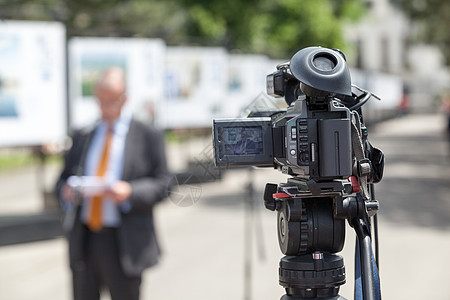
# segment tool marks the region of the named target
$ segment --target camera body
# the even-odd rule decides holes
[[[310,47],[301,50],[294,55],[289,63],[277,65],[277,71],[267,76],[267,94],[277,97],[284,97],[289,106],[286,111],[270,112],[258,112],[246,118],[214,120],[213,133],[216,165],[221,166],[246,165],[264,167],[272,166],[280,168],[282,172],[297,177],[319,181],[348,178],[352,172],[351,111],[339,100],[338,96],[352,96],[350,75],[343,56],[340,52],[320,47]]]
[[[336,101],[329,101],[324,109],[311,110],[308,105],[307,100],[305,96],[301,96],[293,105],[281,119],[274,121],[274,131],[278,131],[279,141],[283,147],[276,147],[277,151],[275,155],[275,163],[281,167],[282,172],[290,175],[304,177],[318,181],[348,178],[352,173],[351,125],[350,112],[347,108]]]
[[[270,117],[254,117],[239,119],[228,119],[214,120],[214,144],[216,165],[221,166],[245,165],[263,167],[279,167],[283,173],[319,181],[324,180],[348,178],[352,173],[351,122],[349,109],[336,101],[328,101],[326,109],[314,110],[309,109],[305,95],[300,97],[286,112],[276,114]]]

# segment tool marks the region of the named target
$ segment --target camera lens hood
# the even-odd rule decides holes
[[[307,47],[297,52],[292,58],[290,62],[290,68],[291,72],[295,78],[304,84],[314,89],[330,93],[350,96],[352,95],[351,86],[351,77],[344,57],[337,51],[326,48],[318,47]]]

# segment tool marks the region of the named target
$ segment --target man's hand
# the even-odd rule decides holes
[[[116,205],[119,205],[125,201],[131,196],[131,192],[132,192],[131,186],[128,182],[124,181],[116,181],[118,182],[113,183],[108,191],[106,191],[106,196],[109,196]]]
[[[65,202],[74,203],[75,201],[75,192],[73,188],[66,183],[62,186],[61,193],[62,198]]]

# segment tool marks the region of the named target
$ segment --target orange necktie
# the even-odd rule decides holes
[[[93,231],[99,231],[102,226],[102,196],[98,195],[92,197],[91,212],[88,221],[88,227]],[[99,177],[104,177],[107,169],[109,155],[112,138],[112,131],[108,130],[105,143],[100,160],[97,171],[96,175]]]

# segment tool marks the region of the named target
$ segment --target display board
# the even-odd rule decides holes
[[[269,98],[276,102],[281,99],[274,99],[266,94],[266,76],[276,71],[276,67],[283,60],[272,60],[263,55],[241,54],[231,54],[229,58],[228,77],[228,100],[223,108],[227,117],[245,117],[249,113],[248,109],[251,108],[261,110],[273,110],[272,106],[265,108],[264,103],[265,99]]]
[[[21,146],[40,145],[51,142],[60,142],[66,135],[66,100],[65,45],[65,30],[63,24],[52,22],[1,21],[0,27],[0,146]]]
[[[210,127],[214,118],[221,115],[221,105],[227,102],[228,62],[228,54],[224,48],[194,47],[168,47],[167,51],[166,70],[166,93],[163,105],[161,105],[158,112],[161,117],[163,127],[168,128],[199,127]]]
[[[69,41],[70,73],[70,126],[76,129],[90,124],[100,117],[100,113],[94,94],[94,85],[103,71],[110,67],[117,66],[123,68],[126,73],[128,100],[124,109],[130,111],[139,118],[150,122],[159,123],[158,116],[155,112],[164,95],[164,70],[166,46],[164,41],[159,39],[117,38],[74,38]]]

